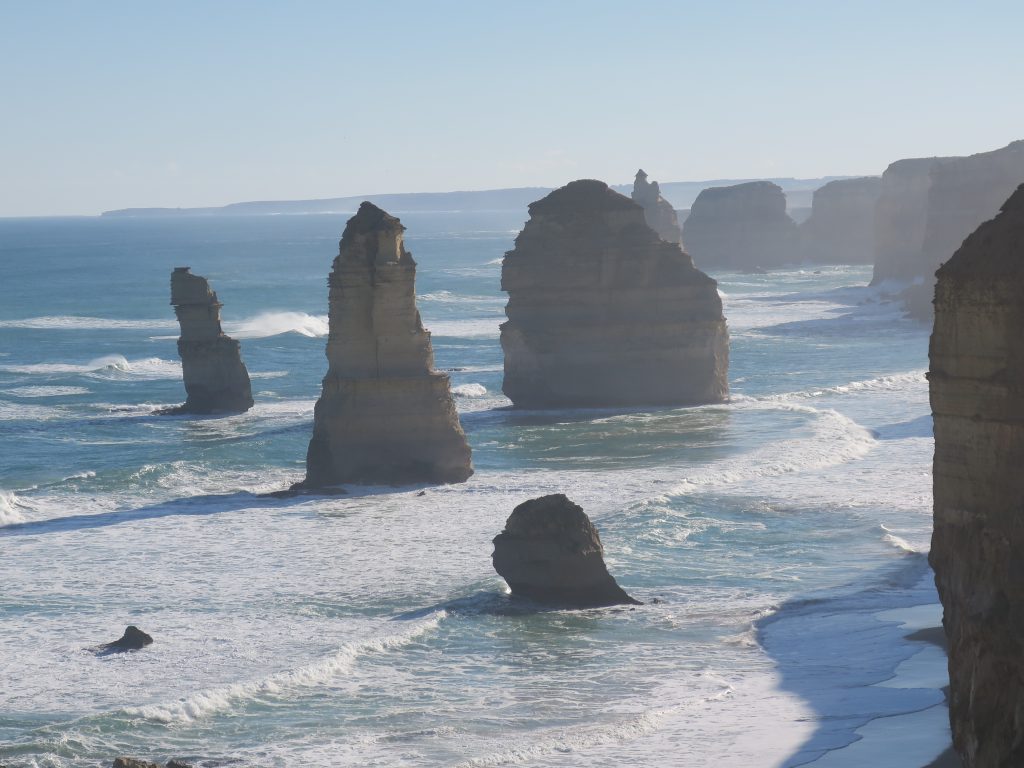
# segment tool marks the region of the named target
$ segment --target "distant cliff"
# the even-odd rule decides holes
[[[876,176],[830,182],[814,192],[811,215],[800,227],[800,250],[804,260],[822,264],[871,264],[874,256],[874,239],[876,206],[882,180]]]

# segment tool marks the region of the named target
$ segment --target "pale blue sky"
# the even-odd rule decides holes
[[[0,0],[0,216],[95,213],[118,207],[217,205],[240,200],[313,198],[367,193],[558,185],[583,176],[624,183],[640,165],[659,180],[878,173],[900,157],[981,152],[1023,137],[1024,1],[819,0],[808,2],[511,1],[205,2],[64,2]]]

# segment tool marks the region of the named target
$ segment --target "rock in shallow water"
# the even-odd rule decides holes
[[[129,625],[120,639],[100,646],[100,651],[104,653],[115,653],[141,649],[153,643],[153,638],[149,635],[134,625]]]
[[[935,321],[930,350],[930,396],[934,419],[934,530],[929,558],[944,608],[944,627],[949,640],[950,714],[955,746],[969,768],[1008,768],[1024,764],[1024,470],[1024,184],[1006,202],[997,218],[981,225],[939,271],[935,297]]]
[[[624,604],[642,604],[623,591],[608,572],[603,559],[603,547],[596,529],[582,509],[562,494],[555,494],[527,501],[517,506],[507,521],[504,530],[494,538],[493,567],[508,584],[513,594],[541,602],[573,607],[597,607]]]

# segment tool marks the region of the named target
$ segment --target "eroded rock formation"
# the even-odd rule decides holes
[[[661,196],[660,189],[657,181],[648,182],[646,173],[641,168],[636,175],[631,196],[632,200],[642,207],[647,224],[666,242],[682,244],[682,233],[678,220],[676,212],[670,203]]]
[[[799,261],[797,224],[786,213],[786,197],[781,187],[769,181],[756,181],[724,187],[709,187],[699,194],[683,227],[683,244],[701,269],[750,270],[775,268]]]
[[[527,501],[517,506],[507,520],[504,530],[494,538],[493,567],[510,587],[512,594],[542,602],[574,607],[595,607],[622,604],[641,604],[621,589],[607,570],[603,557],[603,549],[598,532],[582,509],[562,494],[554,494]]]
[[[529,206],[530,218],[502,262],[502,289],[510,294],[500,335],[505,357],[503,390],[517,407],[533,408],[692,404],[722,401],[727,394],[728,335],[716,282],[700,271],[677,244],[665,242],[645,223],[643,208],[599,181],[581,179],[559,189]]]
[[[307,454],[306,488],[350,482],[400,484],[419,482],[444,483],[462,482],[472,474],[470,452],[453,400],[448,376],[434,370],[430,334],[424,329],[415,302],[415,263],[403,244],[404,228],[399,220],[366,201],[347,223],[329,279],[329,336],[327,346],[329,368],[315,409],[313,434]]]
[[[242,413],[253,406],[250,378],[240,355],[240,343],[224,334],[220,322],[221,304],[205,278],[191,274],[188,267],[178,267],[171,274],[171,299],[181,330],[178,346],[187,398],[186,402],[181,406],[163,411],[172,414],[185,414]]]
[[[875,212],[882,181],[876,176],[832,181],[814,191],[811,215],[799,228],[802,259],[821,264],[872,264],[874,257]]]
[[[949,641],[950,713],[955,745],[969,768],[1007,768],[1024,765],[1024,526],[1024,308],[1024,184],[1011,196],[995,219],[981,225],[938,272],[935,300],[935,323],[930,346],[930,394],[934,420],[934,526],[930,559],[944,608],[944,626]]]
[[[153,643],[153,639],[150,635],[133,625],[129,625],[123,634],[118,640],[99,646],[97,650],[101,655],[105,655],[125,652],[133,650],[139,650]]]

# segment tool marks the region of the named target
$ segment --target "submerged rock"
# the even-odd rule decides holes
[[[877,177],[834,180],[814,191],[811,216],[799,227],[802,259],[821,264],[872,264],[874,256],[875,210],[881,187],[881,179]]]
[[[314,414],[314,428],[307,455],[307,477],[301,486],[307,488],[348,482],[398,484],[421,482],[451,483],[464,481],[473,473],[469,448],[453,401],[448,375],[435,371],[430,334],[423,327],[415,302],[415,263],[403,244],[404,229],[399,220],[366,201],[347,223],[330,276],[328,359],[329,367]]]
[[[501,336],[504,359],[503,392],[520,408],[600,407],[721,402],[727,394],[728,335],[716,282],[699,270],[677,244],[663,241],[645,222],[643,208],[598,180],[581,180],[570,183],[529,206],[530,219],[503,260],[501,286],[509,295]]]
[[[99,651],[106,654],[124,652],[132,650],[139,650],[153,643],[153,638],[149,635],[134,625],[129,625],[120,639],[103,645],[99,647]]]
[[[253,406],[250,379],[246,368],[241,359],[239,342],[224,334],[221,327],[220,312],[221,304],[205,278],[191,274],[188,267],[177,267],[171,275],[171,299],[181,330],[178,346],[187,398],[184,405],[162,411],[167,414],[204,414],[245,412]]]
[[[646,222],[665,242],[682,244],[682,233],[678,220],[676,212],[670,203],[661,196],[660,189],[657,181],[648,182],[646,173],[641,168],[636,174],[631,199],[643,208]]]
[[[944,628],[949,641],[950,715],[955,745],[968,767],[1024,766],[1024,532],[1024,312],[1024,184],[1006,202],[995,219],[981,225],[939,271],[935,295],[935,320],[930,349],[930,396],[934,418],[935,454],[933,471],[934,527],[929,559],[944,608]]]
[[[700,268],[716,270],[745,270],[753,268],[775,268],[799,261],[797,224],[787,215],[785,194],[779,185],[766,181],[755,181],[724,187],[712,187],[702,190],[694,202],[683,228],[683,244]]]
[[[504,530],[494,538],[493,567],[510,587],[512,594],[542,602],[574,607],[597,607],[624,604],[642,604],[623,591],[608,572],[603,559],[603,547],[596,529],[582,509],[562,494],[554,494],[527,501],[517,506],[507,521]]]

